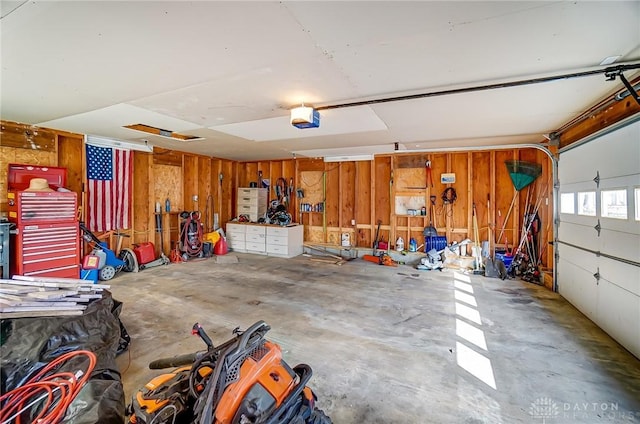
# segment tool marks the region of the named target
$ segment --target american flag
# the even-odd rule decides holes
[[[130,217],[132,162],[131,151],[104,147],[100,147],[87,144],[87,176],[88,180],[87,225],[91,231],[105,231],[129,228]]]

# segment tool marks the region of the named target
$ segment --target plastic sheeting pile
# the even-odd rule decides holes
[[[55,358],[72,351],[85,350],[93,352],[97,357],[96,365],[90,379],[69,407],[63,422],[76,424],[113,423],[122,424],[125,410],[124,392],[115,358],[118,352],[122,350],[121,325],[118,316],[121,304],[112,298],[110,292],[105,291],[103,297],[89,304],[83,315],[66,317],[5,319],[1,321],[1,345],[0,349],[1,391],[4,393],[22,385]],[[64,364],[59,371],[75,372],[71,365]]]

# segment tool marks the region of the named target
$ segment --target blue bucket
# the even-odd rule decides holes
[[[504,264],[508,269],[511,264],[514,256],[508,255],[505,253],[495,253],[495,259],[498,259],[501,260]]]

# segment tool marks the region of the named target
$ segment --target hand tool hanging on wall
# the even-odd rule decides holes
[[[428,189],[428,187],[433,187],[432,170],[431,165],[431,161],[427,160],[425,164],[426,174],[426,180],[425,185]]]
[[[215,214],[214,215],[213,230],[217,230],[219,226],[219,222],[223,219],[222,214],[222,204],[223,184],[223,180],[224,176],[222,172],[220,172],[219,175],[219,191],[217,196],[218,198],[218,203],[219,205],[217,210],[219,215],[217,222],[216,223]]]
[[[205,232],[207,233],[213,231],[214,212],[213,201],[213,197],[210,193],[206,198],[205,213]]]
[[[289,208],[292,204],[292,197],[294,190],[294,182],[293,178],[290,178],[289,181],[288,189],[288,193],[287,197],[288,201],[287,208]]]
[[[288,197],[289,189],[286,181],[283,177],[279,177],[276,181],[274,187],[278,204],[283,205],[288,210],[289,202]]]
[[[437,236],[437,231],[436,210],[436,204],[437,196],[431,194],[430,199],[431,204],[430,209],[430,215],[429,222],[430,220],[430,225],[434,230],[434,234],[435,232]]]
[[[491,253],[492,235],[492,230],[493,232],[492,224],[490,204],[490,194],[487,194],[487,227],[488,234],[487,237],[488,242],[487,251],[486,255],[487,254],[488,256],[490,251]]]
[[[159,233],[160,237],[160,251],[163,255],[163,246],[164,248],[163,236],[162,213],[157,213],[155,214],[156,228],[156,232]]]

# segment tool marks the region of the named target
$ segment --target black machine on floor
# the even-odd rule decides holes
[[[245,331],[234,330],[232,338],[216,347],[198,322],[193,326],[192,334],[199,336],[207,346],[207,350],[152,362],[148,367],[155,369],[180,367],[168,373],[155,377],[135,394],[127,410],[130,424],[157,424],[180,423],[215,424],[331,424],[331,420],[320,410],[315,407],[316,396],[307,385],[313,373],[309,365],[301,364],[291,368],[282,358],[282,352],[278,345],[266,339],[265,335],[270,328],[264,321],[258,321]]]
[[[188,259],[196,257],[201,258],[204,256],[203,249],[203,225],[201,221],[201,215],[199,211],[183,211],[180,215],[182,220],[180,224],[180,232],[179,249],[182,256],[182,260],[187,261]]]

